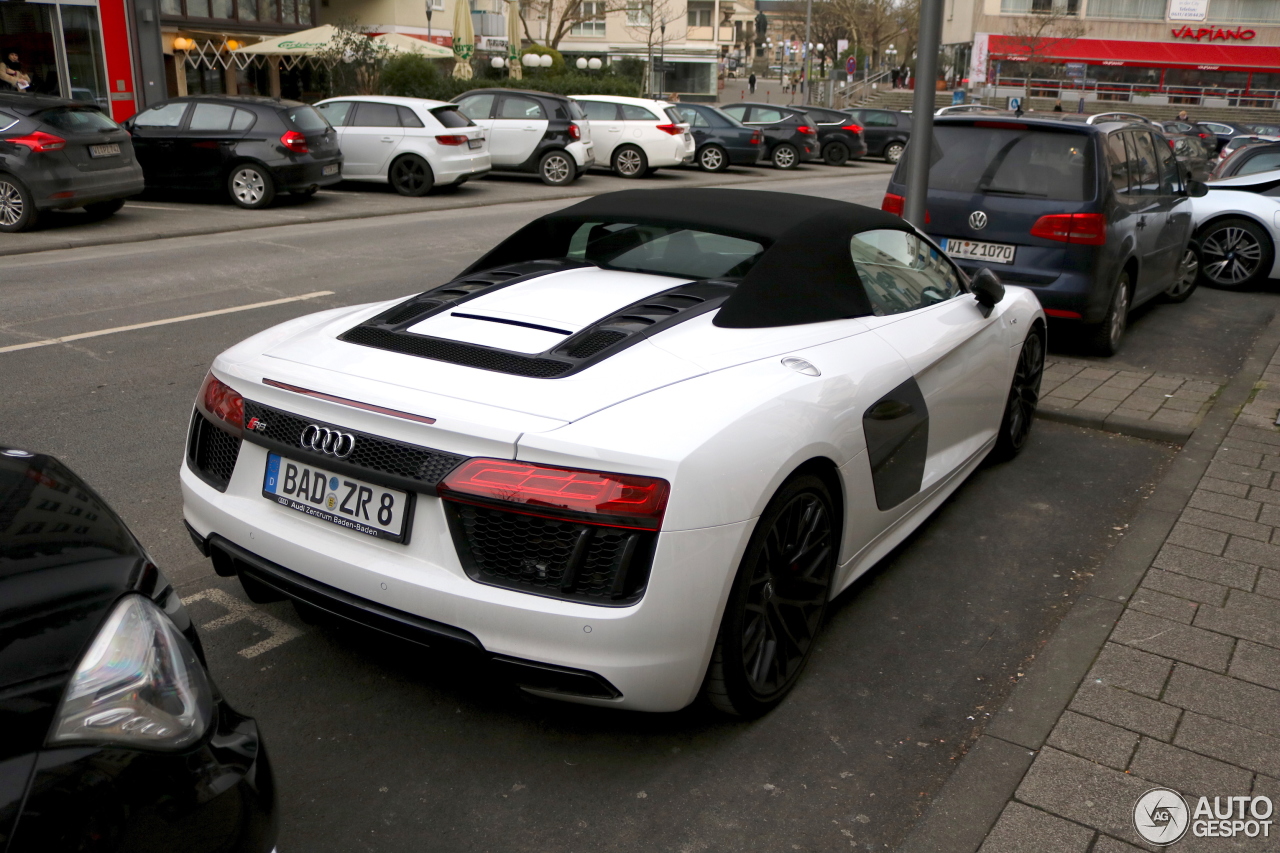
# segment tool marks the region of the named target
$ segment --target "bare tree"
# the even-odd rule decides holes
[[[578,25],[589,22],[603,20],[607,14],[625,9],[628,5],[628,0],[523,0],[520,4],[520,16],[526,38],[536,45],[540,40],[535,37],[530,27],[530,19],[542,22],[542,43],[553,49],[558,49],[559,44]]]
[[[373,39],[352,19],[344,19],[335,24],[335,31],[329,43],[317,53],[318,58],[330,71],[330,95],[368,95],[381,94],[380,75],[392,51],[383,41]]]
[[[626,14],[625,27],[636,39],[645,43],[647,54],[644,89],[646,94],[651,93],[653,82],[654,54],[659,53],[664,45],[675,40],[677,26],[682,23],[677,19],[680,10],[672,0],[629,0],[624,6]]]
[[[1016,19],[1009,31],[1012,46],[1023,59],[1025,72],[1024,83],[1024,97],[1029,100],[1031,93],[1030,78],[1035,77],[1046,77],[1060,80],[1065,72],[1065,66],[1048,60],[1059,55],[1059,49],[1065,41],[1082,37],[1086,30],[1073,5],[1068,6],[1063,0],[1032,0],[1028,15]]]

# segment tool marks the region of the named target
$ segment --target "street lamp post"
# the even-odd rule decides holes
[[[433,0],[425,0],[425,10],[427,22],[427,30],[428,42],[431,42],[431,32],[432,8]]]
[[[806,22],[804,44],[803,82],[806,104],[811,103],[811,82],[812,76],[811,72],[812,62],[811,54],[813,45],[811,43],[812,19],[812,0],[806,0]]]
[[[666,72],[665,63],[665,29],[666,23],[664,17],[660,22],[660,88],[659,99],[665,99],[665,76]]]
[[[925,226],[927,193],[933,136],[933,122],[938,56],[942,24],[943,0],[920,0],[920,27],[915,68],[911,139],[916,143],[907,147],[907,166],[905,174],[906,192],[904,218],[922,230]]]

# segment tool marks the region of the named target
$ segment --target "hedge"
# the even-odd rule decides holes
[[[582,73],[575,70],[558,73],[555,67],[544,69],[524,69],[524,80],[513,80],[505,75],[489,77],[485,74],[493,69],[477,69],[480,73],[474,79],[462,80],[451,76],[452,64],[447,61],[439,65],[421,56],[401,54],[389,60],[381,74],[381,84],[385,94],[448,101],[469,90],[480,88],[512,88],[542,91],[560,95],[591,94],[639,97],[641,88],[639,82],[632,78],[619,76],[606,72]]]

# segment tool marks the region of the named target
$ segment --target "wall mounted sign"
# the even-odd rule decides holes
[[[1170,21],[1204,21],[1207,16],[1208,0],[1169,0],[1167,16]]]

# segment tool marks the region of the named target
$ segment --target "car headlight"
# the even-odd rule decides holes
[[[192,646],[163,611],[143,595],[127,595],[118,602],[78,665],[63,696],[48,745],[62,745],[75,742],[108,743],[155,749],[181,749],[200,739],[213,719],[213,690]]]

